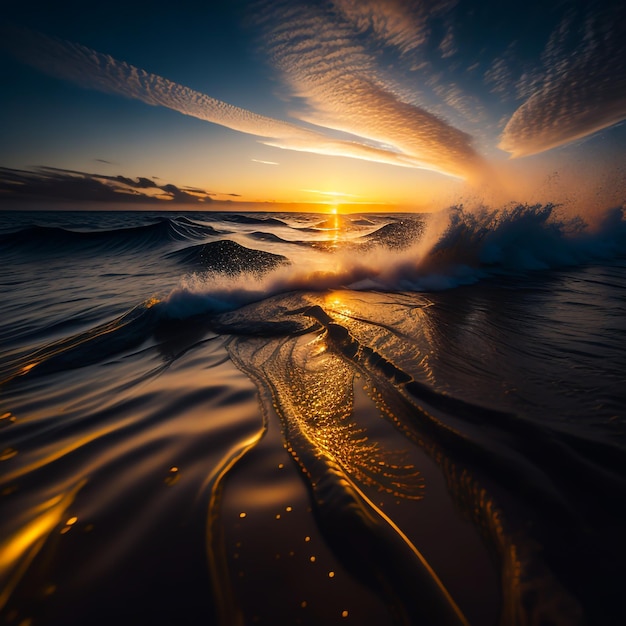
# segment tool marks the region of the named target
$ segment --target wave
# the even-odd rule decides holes
[[[241,275],[226,283],[213,277],[186,279],[164,300],[164,306],[170,306],[173,317],[198,315],[229,310],[279,294],[295,291],[318,291],[343,288],[358,290],[401,291],[437,291],[475,283],[483,279],[498,277],[518,278],[530,273],[582,265],[603,260],[623,258],[626,241],[626,224],[623,207],[608,210],[593,227],[579,218],[569,219],[560,217],[554,205],[520,205],[508,209],[471,212],[459,206],[426,220],[422,236],[407,247],[402,249],[402,238],[391,255],[387,246],[373,246],[356,255],[353,248],[307,260],[307,267],[294,263],[288,266],[280,266],[261,276]],[[385,239],[389,240],[394,229],[383,230]]]
[[[220,214],[219,218],[221,221],[232,222],[237,224],[250,225],[265,225],[284,226],[288,226],[288,224],[282,220],[273,217],[263,218],[255,217],[243,214],[233,213]]]
[[[332,240],[288,240],[272,233],[257,231],[252,233],[247,233],[245,237],[258,241],[310,249],[317,250],[324,252],[335,252],[339,247],[347,249],[354,246],[353,242],[345,241],[339,243]]]
[[[404,259],[384,274],[383,281],[395,286],[411,290],[438,290],[473,283],[490,276],[518,276],[537,271],[579,266],[596,261],[620,258],[626,242],[626,224],[623,207],[617,207],[606,211],[593,226],[580,217],[568,218],[559,214],[558,207],[552,204],[538,205],[519,205],[499,210],[484,209],[469,212],[462,207],[454,207],[445,213],[445,222],[438,216],[429,226],[425,239],[419,242],[417,250],[419,258]]]
[[[247,233],[246,237],[256,240],[274,243],[286,244],[297,243],[302,243],[300,242],[292,242],[284,239],[279,236],[272,233],[264,232],[260,231],[256,231],[251,233]]]
[[[398,250],[408,248],[423,235],[425,224],[423,219],[407,219],[391,222],[366,235],[361,236],[363,240],[372,245],[376,245]]]
[[[153,307],[157,301],[147,301],[110,321],[93,327],[86,331],[75,334],[57,341],[48,343],[33,351],[29,349],[17,354],[11,355],[0,364],[0,385],[20,376],[27,375],[32,376],[70,369],[76,369],[104,360],[108,357],[140,345],[150,333],[154,331],[160,318],[159,310]]]
[[[208,243],[195,245],[171,253],[167,256],[176,259],[183,264],[204,270],[229,274],[237,274],[245,272],[258,276],[268,272],[279,266],[288,262],[286,257],[279,255],[245,247],[231,240],[226,239]]]
[[[375,222],[363,217],[362,217],[352,221],[353,224],[359,226],[371,226],[375,225]]]
[[[68,255],[79,251],[102,252],[115,252],[138,251],[154,249],[171,242],[197,241],[212,236],[227,234],[228,231],[218,230],[207,224],[201,224],[185,217],[163,218],[154,223],[135,227],[108,230],[93,230],[79,231],[56,227],[34,225],[9,234],[0,236],[0,250],[18,252],[54,253]]]

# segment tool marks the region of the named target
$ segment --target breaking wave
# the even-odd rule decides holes
[[[578,218],[569,219],[560,216],[556,207],[549,205],[521,205],[506,209],[470,211],[457,207],[431,217],[423,228],[421,222],[413,222],[410,227],[399,221],[384,225],[366,236],[365,241],[376,241],[376,246],[366,245],[356,255],[353,239],[343,248],[337,247],[332,255],[321,255],[307,260],[306,266],[294,262],[286,267],[280,267],[251,281],[249,274],[242,274],[227,280],[213,276],[186,277],[164,302],[174,317],[225,311],[278,294],[293,291],[316,291],[341,288],[388,291],[435,291],[470,284],[492,277],[521,277],[531,273],[623,258],[626,241],[626,223],[622,206],[608,211],[593,226]],[[420,236],[407,245],[403,234],[419,232]]]

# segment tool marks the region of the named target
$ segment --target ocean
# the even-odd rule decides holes
[[[433,214],[238,212],[234,204],[231,212],[91,211],[1,211],[0,221],[0,623],[20,625],[173,624],[539,625],[626,624],[626,220],[621,206],[584,220],[551,205],[449,210]]]

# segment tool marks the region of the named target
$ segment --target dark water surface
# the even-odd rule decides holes
[[[336,216],[286,213],[0,212],[0,520],[0,624],[503,624],[625,624],[624,561],[626,554],[626,228],[621,208],[591,226],[559,216],[550,205],[471,214],[456,208],[445,216],[391,215]]]

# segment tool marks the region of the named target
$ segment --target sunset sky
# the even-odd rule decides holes
[[[4,10],[0,54],[0,197],[29,196],[88,200],[145,195],[183,201],[234,200],[252,202],[384,203],[421,211],[479,196],[497,200],[618,203],[625,200],[626,125],[626,9],[622,0],[602,2],[506,2],[487,0],[264,0],[198,4],[182,1],[167,4],[105,3],[13,3]]]

